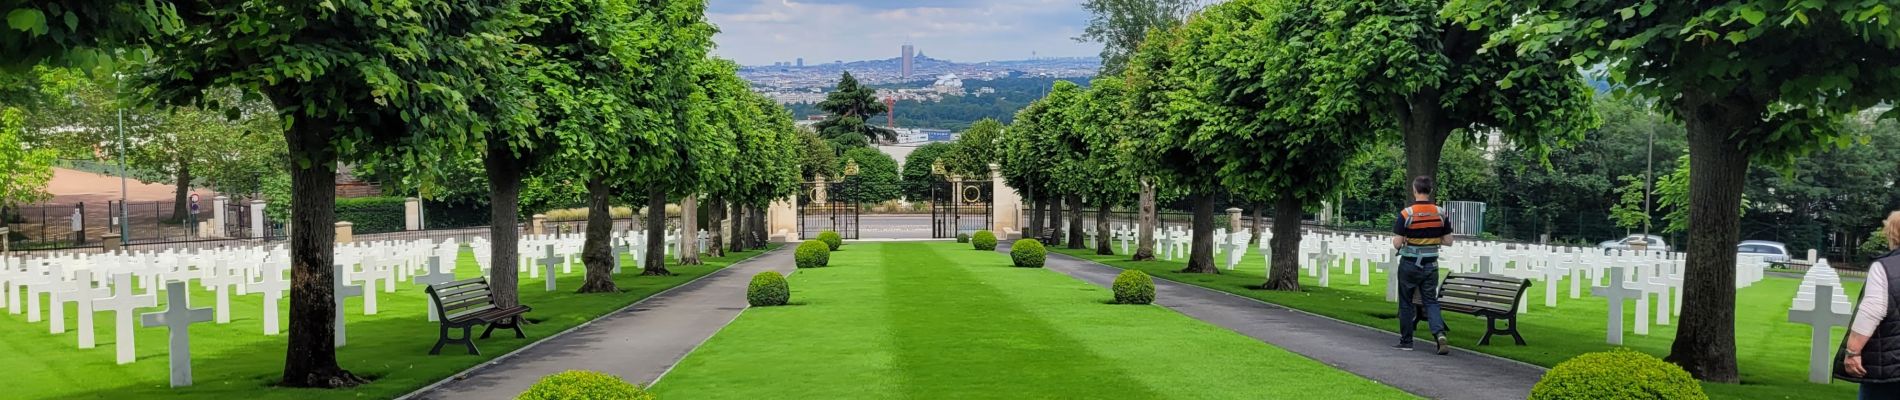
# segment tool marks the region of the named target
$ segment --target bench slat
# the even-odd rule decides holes
[[[1480,279],[1471,279],[1463,277],[1452,277],[1445,280],[1444,285],[1461,285],[1511,291],[1514,292],[1518,290],[1522,283],[1521,281],[1512,281],[1508,282]]]
[[[484,289],[476,291],[461,293],[451,296],[445,296],[440,298],[440,303],[447,304],[456,303],[476,298],[491,298],[493,293],[485,288]]]
[[[432,288],[436,288],[438,290],[443,290],[473,284],[479,284],[486,285],[485,278],[477,277],[468,279],[438,284],[431,285]]]
[[[493,298],[485,297],[481,297],[462,300],[457,302],[440,304],[440,308],[449,311],[454,312],[483,305],[493,305]]]
[[[1440,291],[1447,292],[1460,292],[1475,293],[1494,296],[1507,297],[1517,297],[1518,291],[1514,288],[1509,290],[1465,285],[1460,283],[1448,283]]]
[[[1505,309],[1509,309],[1513,301],[1508,298],[1503,298],[1475,295],[1467,293],[1447,292],[1441,298],[1441,303],[1448,299],[1459,299],[1467,303],[1475,304],[1490,307]]]
[[[461,322],[466,321],[475,315],[495,308],[492,304],[486,304],[467,310],[448,314],[447,322]]]
[[[463,285],[458,287],[446,289],[438,289],[437,294],[444,298],[449,298],[461,294],[479,290],[487,290],[490,288],[485,284],[479,284],[477,285]]]

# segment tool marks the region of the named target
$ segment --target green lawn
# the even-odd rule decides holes
[[[25,316],[0,313],[0,370],[14,371],[4,397],[15,399],[68,398],[152,398],[159,397],[277,399],[338,398],[393,398],[592,319],[663,290],[702,276],[760,252],[754,251],[707,259],[705,266],[673,266],[674,277],[643,277],[635,267],[614,278],[624,294],[573,294],[582,282],[583,270],[577,263],[572,274],[559,275],[560,292],[545,292],[544,279],[521,278],[521,301],[535,309],[526,316],[536,324],[525,327],[528,338],[518,339],[497,333],[493,339],[477,340],[483,355],[467,355],[454,346],[446,346],[439,357],[426,354],[436,338],[437,325],[426,320],[426,295],[420,285],[400,283],[396,293],[379,293],[379,315],[363,316],[362,297],[352,297],[346,302],[348,344],[337,352],[342,366],[357,374],[375,378],[372,384],[344,390],[289,389],[272,386],[281,376],[287,337],[262,335],[262,295],[232,296],[232,321],[227,324],[198,323],[191,326],[195,387],[169,389],[165,328],[136,328],[137,362],[116,366],[112,314],[105,312],[95,314],[96,349],[77,349],[73,305],[68,304],[68,333],[47,334],[47,322],[27,323]],[[457,270],[459,277],[475,277],[481,274],[468,250],[464,249]],[[206,308],[214,304],[214,295],[193,283],[191,307]],[[281,303],[282,327],[288,328],[288,299]]]
[[[1842,382],[1825,385],[1806,383],[1810,327],[1787,322],[1787,312],[1800,280],[1772,276],[1738,292],[1736,341],[1743,384],[1703,384],[1713,398],[1853,398],[1858,386]],[[1318,278],[1301,275],[1302,292],[1273,292],[1253,289],[1265,281],[1264,255],[1257,248],[1250,251],[1237,269],[1217,275],[1179,273],[1186,261],[1127,262],[1127,256],[1098,256],[1091,250],[1057,249],[1063,253],[1121,268],[1136,268],[1158,277],[1233,293],[1342,320],[1397,332],[1396,304],[1384,301],[1385,277],[1374,272],[1369,286],[1358,285],[1358,274],[1347,275],[1334,268],[1331,288],[1318,287]],[[1494,338],[1490,346],[1475,346],[1484,329],[1484,318],[1445,312],[1454,345],[1548,367],[1582,353],[1611,349],[1605,342],[1607,301],[1583,293],[1580,299],[1570,299],[1568,279],[1560,282],[1557,309],[1545,308],[1543,282],[1536,280],[1527,292],[1529,312],[1519,317],[1519,327],[1529,346],[1515,346],[1509,338]],[[1675,333],[1674,326],[1652,326],[1647,337],[1625,331],[1624,346],[1660,357],[1667,354]],[[1633,329],[1634,300],[1625,304],[1626,329]],[[1846,282],[1848,293],[1860,293],[1860,282]],[[1836,343],[1846,330],[1836,327],[1829,336]]]
[[[797,271],[790,279],[793,306],[750,309],[682,361],[654,387],[662,398],[689,399],[1089,398],[1139,399],[1150,398],[1410,398],[1405,393],[1158,306],[1113,305],[1108,291],[1049,270],[1010,267],[1006,254],[971,250],[966,243],[851,243],[831,255],[830,267]]]

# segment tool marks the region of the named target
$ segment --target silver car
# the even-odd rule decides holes
[[[1752,256],[1761,258],[1765,262],[1776,264],[1786,263],[1792,260],[1792,254],[1785,244],[1779,242],[1755,240],[1747,240],[1739,243],[1737,248],[1738,256]]]
[[[1643,244],[1645,249],[1652,251],[1668,252],[1671,249],[1661,236],[1653,235],[1634,234],[1622,239],[1606,241],[1600,243],[1598,247],[1605,250],[1631,250],[1635,249],[1635,244]]]

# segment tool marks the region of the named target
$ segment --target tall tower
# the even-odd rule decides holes
[[[914,69],[914,46],[910,44],[904,44],[902,47],[900,63],[901,63],[901,77],[907,79],[911,77]]]

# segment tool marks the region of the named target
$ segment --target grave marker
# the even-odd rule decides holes
[[[336,265],[332,283],[334,306],[334,319],[333,323],[335,332],[334,343],[336,347],[342,347],[346,344],[345,327],[345,302],[348,297],[360,297],[365,295],[365,288],[361,285],[351,286],[346,273],[348,268],[343,265]]]
[[[129,273],[114,274],[112,289],[115,296],[93,300],[93,307],[115,312],[115,337],[117,363],[123,365],[135,361],[135,337],[133,333],[133,312],[140,307],[153,307],[158,304],[154,294],[134,295],[133,276]]]
[[[545,274],[545,285],[546,291],[556,291],[556,277],[555,268],[565,264],[563,259],[555,254],[553,245],[546,246],[546,257],[541,260]]]
[[[1641,291],[1628,287],[1624,277],[1623,267],[1610,267],[1607,275],[1610,279],[1608,285],[1592,287],[1591,292],[1594,296],[1606,298],[1609,306],[1607,320],[1607,330],[1606,343],[1613,345],[1621,345],[1623,329],[1623,302],[1633,297],[1641,296]]]
[[[142,325],[146,327],[167,327],[169,336],[169,351],[170,381],[171,387],[186,387],[192,385],[192,375],[190,361],[190,340],[188,330],[190,323],[212,321],[214,312],[208,309],[189,309],[189,296],[186,292],[187,285],[180,281],[168,281],[166,285],[167,299],[166,309],[162,312],[141,314]]]
[[[1814,292],[1816,301],[1810,309],[1790,309],[1788,322],[1811,325],[1811,336],[1809,372],[1808,380],[1813,383],[1827,384],[1831,381],[1832,362],[1831,329],[1836,326],[1845,326],[1851,323],[1851,312],[1847,313],[1837,312],[1833,307],[1821,305],[1833,297],[1836,288],[1832,285],[1817,285]]]

